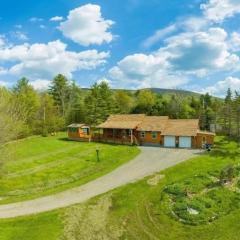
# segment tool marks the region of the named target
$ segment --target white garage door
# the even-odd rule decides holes
[[[164,136],[164,146],[167,147],[176,147],[176,140],[175,136]]]
[[[182,148],[191,148],[192,147],[191,138],[192,137],[179,137],[179,147]]]

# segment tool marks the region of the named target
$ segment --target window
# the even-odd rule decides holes
[[[157,132],[152,132],[152,139],[157,139]]]
[[[78,128],[69,128],[69,132],[75,133],[78,132]]]
[[[89,128],[82,128],[83,133],[87,135],[89,135]]]
[[[145,132],[141,132],[140,134],[141,138],[145,138]]]

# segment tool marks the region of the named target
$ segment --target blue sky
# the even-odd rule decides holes
[[[86,1],[76,0],[48,0],[37,1],[29,0],[21,1],[9,0],[1,3],[0,12],[0,85],[11,87],[21,76],[26,76],[37,90],[47,88],[51,79],[58,73],[64,74],[70,79],[74,79],[81,87],[89,87],[95,82],[104,80],[109,82],[112,87],[133,89],[150,87],[186,89],[201,92],[209,92],[215,95],[223,95],[229,86],[234,90],[240,90],[240,28],[239,24],[240,16],[240,0],[173,0],[169,1],[157,0]]]

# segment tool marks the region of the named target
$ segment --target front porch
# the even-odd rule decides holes
[[[134,130],[132,129],[102,129],[102,132],[96,133],[92,136],[92,140],[97,142],[101,142],[118,144],[122,144],[129,145],[138,144],[138,141],[134,133]]]

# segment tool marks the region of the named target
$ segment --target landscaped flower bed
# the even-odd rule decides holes
[[[166,194],[172,216],[179,221],[191,225],[197,225],[210,223],[222,216],[226,215],[240,207],[240,170],[239,166],[228,166],[218,173],[201,175],[195,176],[184,180],[180,182],[169,185],[164,189],[164,194]]]

